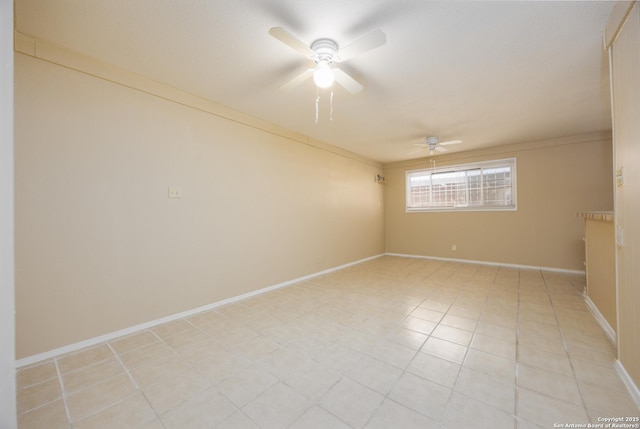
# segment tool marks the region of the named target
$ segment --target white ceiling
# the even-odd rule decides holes
[[[607,58],[602,46],[602,32],[614,3],[609,1],[517,1],[325,0],[15,0],[16,31],[113,64],[287,128],[385,163],[428,155],[426,151],[408,156],[425,137],[435,135],[442,140],[463,139],[465,144],[448,147],[452,152],[611,129]],[[366,87],[359,95],[350,95],[340,87],[334,88],[333,120],[329,122],[329,95],[321,92],[318,124],[314,124],[316,90],[311,80],[285,93],[277,88],[308,66],[303,57],[268,34],[269,27],[283,26],[308,44],[320,37],[332,38],[343,46],[378,28],[387,33],[387,44],[342,63],[341,67]]]

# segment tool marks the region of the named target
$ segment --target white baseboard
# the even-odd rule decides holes
[[[603,330],[609,340],[614,347],[617,348],[617,336],[615,331],[610,325],[593,302],[588,295],[583,293],[582,296],[590,311],[596,320]]]
[[[626,370],[620,360],[616,360],[614,364],[614,368],[620,377],[627,388],[629,392],[637,407],[640,409],[640,390]]]
[[[58,348],[48,351],[16,360],[16,367],[19,368],[79,350],[121,337],[151,328],[158,325],[193,315],[202,312],[247,299],[264,293],[288,286],[326,274],[336,271],[384,256],[384,254],[380,254],[342,265],[280,283],[247,293],[239,295],[203,306],[123,329]]]
[[[428,256],[396,253],[392,253],[386,252],[384,256],[392,256],[412,258],[435,260],[450,262],[456,262],[473,264],[504,267],[513,268],[534,270],[538,270],[568,274],[585,275],[585,270],[572,270],[556,268],[524,265],[492,262],[484,261],[461,259]]]

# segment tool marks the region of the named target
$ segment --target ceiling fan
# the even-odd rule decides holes
[[[448,149],[442,146],[461,144],[463,140],[454,140],[442,142],[439,142],[438,137],[427,137],[424,143],[415,143],[414,146],[419,146],[422,148],[409,153],[409,155],[417,153],[423,150],[429,149],[429,155],[434,155],[435,152],[446,152]]]
[[[309,46],[303,42],[287,30],[281,27],[274,27],[269,30],[269,34],[280,41],[306,57],[314,63],[315,67],[306,70],[280,87],[280,89],[287,90],[292,88],[312,77],[317,87],[328,88],[336,81],[351,94],[357,94],[363,89],[362,85],[342,70],[331,65],[345,61],[353,57],[383,45],[386,43],[386,34],[380,30],[375,30],[343,48],[339,48],[338,44],[333,40],[328,38],[321,38],[316,40]]]

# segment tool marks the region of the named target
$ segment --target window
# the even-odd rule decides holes
[[[516,158],[450,166],[421,170],[406,171],[406,211],[413,211],[504,210],[516,210]]]

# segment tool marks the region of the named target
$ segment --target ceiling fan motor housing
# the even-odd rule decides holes
[[[427,137],[426,139],[426,143],[428,144],[431,154],[433,154],[433,152],[438,143],[438,138],[436,137]]]
[[[338,51],[338,46],[336,42],[330,39],[323,38],[315,41],[311,44],[311,48],[315,54],[311,59],[317,64],[323,62],[327,64],[330,64],[338,61],[337,53]]]

